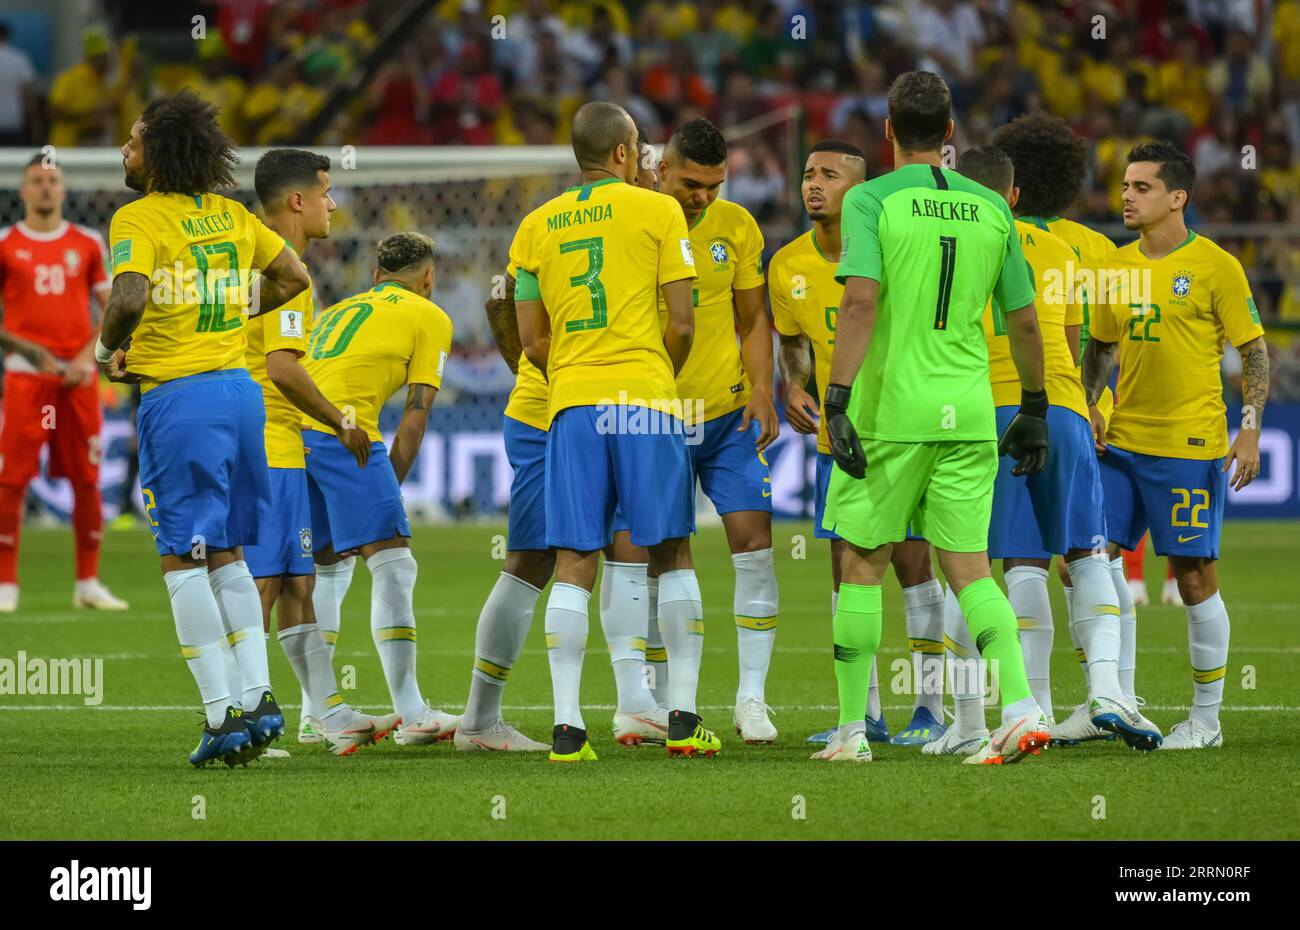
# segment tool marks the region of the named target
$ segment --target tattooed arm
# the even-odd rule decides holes
[[[1242,392],[1243,402],[1241,428],[1231,446],[1223,466],[1223,471],[1228,472],[1234,460],[1237,464],[1236,473],[1229,479],[1233,489],[1239,491],[1251,483],[1258,474],[1260,467],[1259,439],[1263,413],[1268,398],[1269,382],[1269,359],[1264,337],[1260,336],[1238,347],[1242,362]]]
[[[505,277],[506,286],[504,298],[489,297],[484,306],[490,329],[495,342],[503,358],[513,373],[518,375],[518,365],[522,352],[522,348],[515,309],[515,278],[507,273]]]
[[[429,411],[438,390],[432,385],[412,383],[408,387],[408,395],[390,453],[390,460],[397,477],[399,484],[405,479],[421,444],[427,425]]]
[[[795,336],[780,335],[779,365],[782,377],[785,383],[787,420],[797,433],[812,434],[817,431],[817,422],[814,418],[821,415],[817,402],[806,390],[811,373],[812,361],[808,336],[801,333]]]
[[[115,276],[107,305],[104,312],[100,333],[99,342],[113,355],[100,365],[110,381],[121,382],[139,382],[140,376],[128,372],[124,345],[129,343],[130,336],[138,326],[147,305],[150,288],[149,278],[139,272],[124,272]]]

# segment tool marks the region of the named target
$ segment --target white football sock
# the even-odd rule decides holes
[[[1124,697],[1118,674],[1120,649],[1120,607],[1108,560],[1104,555],[1085,557],[1069,563],[1068,568],[1074,582],[1072,616],[1072,635],[1076,635],[1087,658],[1087,679],[1089,683],[1089,693],[1114,699]]]
[[[983,699],[986,668],[976,649],[956,594],[950,588],[946,591],[944,618],[945,645],[948,661],[949,688],[954,700],[954,726],[959,734],[967,735],[986,728]]]
[[[227,638],[241,673],[243,690],[241,701],[244,710],[250,712],[256,709],[264,692],[270,690],[269,669],[260,595],[245,561],[239,560],[209,572],[209,582],[217,603]]]
[[[222,647],[224,636],[221,616],[204,568],[192,568],[164,573],[181,652],[199,689],[209,726],[218,728],[224,719],[226,707],[232,704]]]
[[[1120,610],[1120,648],[1118,673],[1121,687],[1125,697],[1130,704],[1136,705],[1135,680],[1136,650],[1136,618],[1135,607],[1121,557],[1117,557],[1110,562],[1110,568]]]
[[[1054,632],[1047,584],[1048,570],[1033,566],[1016,566],[1004,573],[1008,599],[1016,615],[1026,674],[1031,693],[1041,709],[1049,716],[1053,714],[1050,684],[1050,663]]]
[[[418,573],[417,562],[407,547],[377,551],[365,561],[372,577],[371,612],[370,616],[372,637],[379,655],[394,707],[405,725],[415,724],[423,716],[425,704],[420,692],[417,676],[417,660],[416,623],[413,611],[413,595]]]
[[[336,679],[324,640],[316,623],[305,623],[279,631],[278,640],[301,686],[311,697],[313,706],[325,709],[317,718],[331,730],[341,729],[350,723],[354,712],[339,694]]]
[[[227,686],[231,695],[230,704],[237,709],[243,709],[242,699],[243,691],[243,676],[227,638],[223,635],[222,644],[222,653],[225,669]]]
[[[770,547],[762,550],[731,554],[735,577],[733,609],[737,631],[739,670],[739,681],[736,699],[737,704],[749,698],[765,699],[765,682],[770,666],[777,628],[779,596],[773,558],[773,551]]]
[[[1217,727],[1223,694],[1230,635],[1229,617],[1220,593],[1217,592],[1199,604],[1187,606],[1189,646],[1194,685],[1194,698],[1190,715],[1212,728]]]
[[[668,709],[696,713],[696,700],[702,655],[704,630],[702,598],[694,569],[678,569],[660,575],[658,612],[660,627],[666,647],[670,677]]]
[[[1063,588],[1068,620],[1068,626],[1075,655],[1084,679],[1085,687],[1085,694],[1089,693],[1090,685],[1088,675],[1087,654],[1079,635],[1073,605],[1073,596],[1074,588],[1066,584]],[[1109,574],[1109,565],[1107,569]]]
[[[500,719],[503,691],[510,672],[521,652],[533,619],[541,589],[502,571],[484,604],[476,627],[475,656],[469,695],[461,726],[464,730],[472,732],[485,729]]]
[[[617,689],[617,710],[624,713],[639,713],[653,709],[655,705],[653,694],[648,686],[645,656],[649,617],[647,605],[647,565],[643,563],[626,563],[606,561],[602,573],[600,588],[599,616],[609,652]]]
[[[558,582],[553,585],[548,600],[545,617],[546,644],[552,680],[555,725],[564,724],[586,730],[580,707],[580,683],[589,623],[588,616],[589,592],[578,586]]]
[[[944,587],[936,578],[923,583],[903,589],[906,628],[912,660],[913,674],[914,708],[925,707],[936,721],[942,722],[943,705],[944,651]]]
[[[647,575],[647,596],[648,616],[646,646],[646,676],[656,705],[666,705],[668,700],[668,687],[669,683],[667,657],[658,617],[658,598],[659,582],[657,576]]]
[[[312,595],[313,607],[318,628],[325,643],[331,667],[339,633],[341,618],[341,605],[351,583],[357,557],[352,556],[330,565],[315,565],[315,581]],[[310,696],[303,690],[302,699],[302,716],[319,717],[311,703]]]

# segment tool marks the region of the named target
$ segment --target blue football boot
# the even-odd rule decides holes
[[[244,719],[250,739],[242,760],[245,763],[261,757],[270,746],[271,742],[283,736],[285,731],[285,721],[282,713],[269,690],[264,692],[255,711],[244,713]]]
[[[205,766],[218,758],[232,768],[239,761],[250,743],[249,731],[244,719],[242,711],[228,705],[224,719],[220,728],[214,728],[204,723],[204,728],[199,744],[189,757],[190,763],[197,768]]]
[[[882,712],[880,717],[876,719],[866,718],[865,723],[866,729],[865,734],[869,742],[878,743],[891,741],[886,722]],[[814,733],[807,738],[806,742],[818,744],[828,744],[838,727],[833,727],[827,730]]]
[[[941,721],[937,721],[925,707],[916,707],[911,722],[902,731],[890,738],[889,742],[894,745],[906,746],[923,745],[938,739],[943,736],[947,728]]]

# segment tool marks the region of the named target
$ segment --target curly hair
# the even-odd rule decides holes
[[[150,179],[152,191],[193,195],[230,190],[235,186],[233,170],[238,161],[234,143],[221,129],[217,120],[217,108],[188,90],[181,90],[150,102],[141,114],[144,169]]]
[[[420,269],[434,261],[434,241],[420,232],[408,231],[393,234],[380,242],[377,249],[377,263],[381,272],[387,274],[398,274]]]
[[[996,129],[992,142],[1010,157],[1014,167],[1015,183],[1021,189],[1015,212],[1023,215],[1049,217],[1063,215],[1080,192],[1087,168],[1086,142],[1074,133],[1064,121],[1059,118],[1040,111],[1023,115]]]
[[[675,129],[669,138],[666,148],[680,157],[700,165],[711,167],[724,164],[727,159],[728,150],[725,138],[719,129],[706,118],[698,117],[687,122]]]

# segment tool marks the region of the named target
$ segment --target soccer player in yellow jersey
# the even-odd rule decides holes
[[[1229,617],[1218,589],[1217,562],[1226,488],[1243,489],[1258,475],[1260,429],[1268,392],[1268,357],[1257,309],[1239,260],[1185,226],[1184,211],[1194,189],[1195,169],[1188,156],[1171,143],[1143,143],[1130,150],[1123,184],[1124,224],[1141,237],[1117,251],[1110,313],[1092,315],[1082,374],[1090,403],[1095,403],[1107,381],[1118,344],[1120,377],[1115,410],[1105,431],[1102,475],[1112,555],[1135,544],[1149,527],[1156,554],[1169,556],[1187,613],[1194,699],[1189,719],[1177,724],[1159,747],[1163,750],[1217,747],[1223,743],[1219,720],[1229,641]],[[1243,366],[1241,426],[1230,445],[1219,369],[1226,339],[1239,350]]]
[[[426,235],[411,232],[395,234],[379,242],[373,288],[342,300],[320,314],[307,346],[306,371],[332,406],[347,413],[372,442],[363,468],[337,433],[337,421],[306,414],[302,424],[315,559],[318,565],[337,564],[342,553],[358,550],[372,576],[371,630],[395,709],[402,721],[393,738],[402,745],[419,745],[452,738],[460,718],[430,707],[422,697],[416,675],[416,626],[412,600],[418,568],[409,547],[410,528],[399,490],[418,452],[452,342],[452,322],[446,313],[428,299],[435,281],[433,243]],[[382,441],[377,417],[384,403],[404,384],[408,386],[405,406],[390,453]]]
[[[1158,746],[1162,734],[1123,694],[1118,673],[1120,639],[1118,599],[1105,553],[1099,551],[1106,537],[1101,481],[1088,410],[1074,357],[1083,310],[1066,281],[1074,256],[1068,245],[1039,224],[1015,220],[1023,254],[1039,290],[1036,306],[1042,335],[1048,426],[1054,445],[1042,472],[1017,477],[1006,459],[1000,460],[994,488],[988,547],[990,558],[1002,558],[1008,597],[1016,614],[1029,686],[1040,706],[1051,717],[1050,659],[1053,628],[1047,585],[1051,556],[1063,555],[1073,581],[1074,617],[1088,658],[1089,720],[1095,726],[1117,733],[1129,746],[1149,752]],[[986,308],[983,322],[997,422],[1003,430],[1016,414],[1020,385],[1001,307],[994,299]],[[956,169],[1003,196],[1014,212],[1020,197],[1010,157],[993,145],[963,151]],[[957,716],[949,736],[927,748],[930,753],[971,755],[986,736],[982,702],[957,700]],[[950,597],[948,634],[955,660],[970,670],[977,654],[959,605]],[[964,696],[979,696],[980,688],[966,688]]]
[[[773,257],[768,270],[769,293],[775,325],[781,340],[780,362],[787,393],[786,419],[797,432],[817,435],[816,482],[814,492],[814,536],[830,541],[833,590],[831,598],[832,616],[837,604],[843,539],[821,526],[833,461],[817,401],[806,390],[810,375],[810,345],[815,363],[818,389],[823,390],[828,381],[835,336],[836,317],[844,288],[834,278],[840,247],[840,209],[846,191],[866,177],[863,153],[852,144],[832,138],[814,145],[806,162],[802,186],[803,202],[814,228],[781,248]],[[891,741],[908,746],[937,739],[944,733],[942,706],[944,591],[934,576],[928,543],[914,537],[896,545],[890,558],[904,594],[907,633],[915,670],[914,717],[907,727],[891,740],[881,706],[878,676],[873,659],[869,682],[866,733],[869,741]],[[809,742],[825,743],[835,734],[833,729],[809,736]]]
[[[246,358],[249,372],[262,388],[266,413],[265,440],[273,509],[260,528],[259,543],[246,546],[245,559],[261,598],[264,624],[269,632],[272,607],[276,608],[279,641],[303,690],[299,742],[326,742],[333,753],[343,755],[383,738],[396,725],[397,715],[374,717],[354,712],[339,695],[331,661],[337,630],[321,631],[312,604],[313,571],[311,520],[301,427],[303,412],[329,424],[362,469],[370,455],[368,436],[323,396],[299,360],[306,354],[314,308],[314,290],[310,287],[279,309],[248,321]],[[262,156],[256,165],[254,183],[267,223],[302,257],[312,239],[328,238],[332,209],[328,158],[305,150],[275,149]],[[213,573],[214,589],[222,596]]]
[[[260,601],[241,548],[256,541],[271,503],[263,435],[265,419],[261,391],[245,368],[245,319],[280,307],[310,285],[306,270],[289,246],[239,203],[213,192],[233,187],[234,146],[218,127],[215,109],[187,91],[151,101],[135,124],[122,150],[127,186],[145,195],[117,210],[110,227],[110,248],[114,280],[95,355],[111,381],[139,382],[142,392],[137,424],[142,492],[171,603],[182,652],[199,688],[207,719],[202,737],[189,761],[198,767],[218,758],[228,762],[245,761],[284,732],[284,720],[270,690]],[[243,694],[232,695],[221,644],[227,637],[241,671]]]
[[[637,173],[637,132],[627,112],[612,104],[594,101],[580,108],[573,118],[572,139],[583,182],[533,211],[522,221],[509,254],[518,271],[515,299],[521,342],[528,361],[546,372],[549,384],[545,490],[546,543],[557,550],[556,580],[547,606],[546,629],[555,703],[552,761],[594,760],[580,708],[579,686],[587,629],[588,604],[600,551],[608,542],[615,509],[621,506],[633,544],[647,547],[660,580],[658,609],[671,669],[668,753],[713,755],[721,749],[718,739],[701,725],[695,703],[703,636],[698,582],[690,559],[691,492],[682,409],[674,381],[690,350],[694,326],[690,296],[696,265],[681,209],[669,198],[630,186]],[[660,324],[656,299],[662,292],[668,308],[667,327]]]

